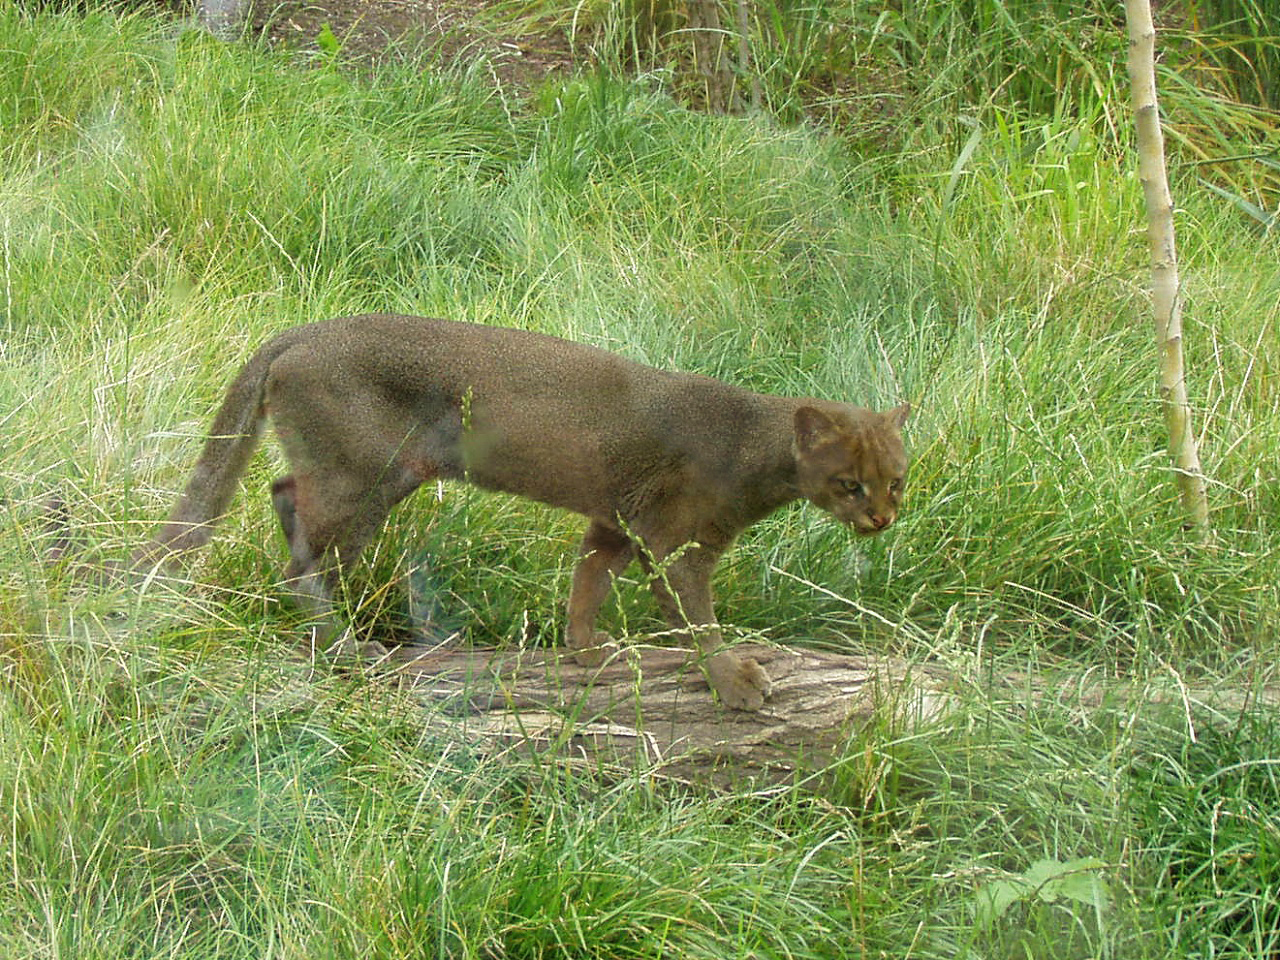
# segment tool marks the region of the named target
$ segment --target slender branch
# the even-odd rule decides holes
[[[1160,372],[1159,391],[1169,437],[1169,450],[1175,466],[1175,478],[1189,526],[1204,531],[1209,525],[1205,478],[1201,469],[1186,388],[1182,346],[1181,306],[1174,226],[1174,206],[1169,189],[1156,89],[1154,64],[1155,32],[1149,0],[1125,0],[1129,42],[1129,65],[1139,160],[1139,175],[1143,189],[1148,222],[1148,238],[1152,264],[1152,300]]]

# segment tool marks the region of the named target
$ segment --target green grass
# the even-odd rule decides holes
[[[1210,484],[1214,534],[1203,543],[1183,533],[1157,403],[1141,199],[1111,40],[1063,47],[1082,82],[987,98],[941,73],[921,85],[894,61],[925,33],[961,44],[961,22],[918,19],[916,40],[884,31],[862,51],[861,67],[899,92],[892,132],[693,115],[666,95],[657,74],[633,82],[590,73],[546,85],[523,104],[499,97],[481,75],[390,64],[365,79],[140,17],[34,15],[0,6],[0,507],[0,957],[217,957],[1257,957],[1275,953],[1280,926],[1275,767],[1280,741],[1271,707],[1280,605],[1280,250],[1239,199],[1251,188],[1225,165],[1211,181],[1193,148],[1214,117],[1275,117],[1184,86],[1173,106],[1209,124],[1172,138],[1190,393]],[[294,322],[369,309],[400,310],[540,329],[763,390],[913,406],[908,509],[883,539],[854,542],[810,508],[788,508],[749,531],[718,574],[719,608],[730,634],[900,656],[953,671],[950,710],[921,724],[878,717],[830,768],[786,789],[714,793],[491,754],[454,719],[367,679],[310,672],[288,656],[291,626],[275,585],[283,555],[264,493],[279,464],[268,442],[231,514],[181,590],[91,591],[41,562],[41,501],[60,489],[96,553],[120,557],[163,515],[190,466],[221,390],[257,342]],[[366,630],[401,623],[407,591],[478,642],[557,642],[579,520],[513,499],[453,487],[406,503],[350,582],[347,601]],[[623,583],[609,613],[619,631],[643,635],[656,621],[640,585]],[[1031,83],[1062,27],[1021,26],[1019,83]],[[771,107],[786,118],[816,72],[785,82],[761,66]],[[810,33],[780,53],[843,69]]]

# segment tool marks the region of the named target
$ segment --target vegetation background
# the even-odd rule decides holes
[[[1183,534],[1156,395],[1141,192],[1135,177],[1121,13],[1114,3],[762,0],[747,7],[752,55],[739,116],[699,112],[686,33],[646,34],[628,4],[511,1],[474,8],[466,29],[500,50],[510,37],[553,36],[572,69],[512,79],[473,45],[406,43],[370,59],[331,28],[278,48],[261,18],[227,41],[163,10],[36,2],[0,4],[0,472],[4,486],[0,592],[0,956],[25,957],[1265,957],[1280,954],[1280,725],[1274,708],[1280,597],[1280,299],[1277,8],[1261,0],[1162,3],[1159,77],[1178,213],[1189,386],[1211,492],[1213,535],[1206,543]],[[851,736],[837,763],[789,786],[710,793],[667,786],[644,770],[588,772],[491,754],[471,738],[440,734],[413,697],[368,677],[314,672],[289,655],[290,622],[271,586],[282,554],[264,496],[274,453],[258,458],[236,511],[181,590],[91,591],[45,563],[40,504],[56,489],[69,499],[89,550],[120,556],[168,509],[231,372],[273,330],[320,317],[379,308],[539,329],[762,390],[915,404],[909,505],[899,525],[874,543],[855,542],[803,507],[783,511],[746,535],[717,580],[729,632],[943,666],[955,677],[951,709],[914,725],[886,717]],[[578,521],[528,504],[449,487],[406,503],[347,591],[356,622],[380,635],[402,629],[404,597],[425,599],[481,643],[556,643]],[[619,630],[641,637],[655,625],[641,589],[622,583],[613,612]]]

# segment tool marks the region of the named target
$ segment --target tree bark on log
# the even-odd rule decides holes
[[[631,646],[601,668],[581,668],[561,649],[502,650],[447,645],[427,651],[412,644],[395,649],[378,667],[378,673],[399,683],[428,728],[460,737],[496,755],[535,754],[609,776],[645,776],[655,780],[737,790],[795,783],[846,755],[851,738],[873,721],[880,731],[901,731],[939,718],[976,696],[990,709],[1024,712],[1039,703],[1061,704],[1071,711],[1119,708],[1130,718],[1134,709],[1171,709],[1192,731],[1226,711],[1233,714],[1261,705],[1280,705],[1280,688],[1270,685],[1194,687],[1175,674],[1129,682],[1070,672],[1042,677],[1004,670],[975,676],[894,658],[845,655],[808,649],[747,643],[736,650],[761,662],[773,678],[774,694],[761,712],[724,710],[713,698],[690,650]]]
[[[1205,532],[1209,526],[1206,487],[1193,430],[1183,362],[1181,308],[1173,215],[1174,209],[1168,183],[1157,98],[1154,67],[1155,32],[1149,0],[1126,0],[1125,8],[1129,39],[1129,64],[1139,159],[1139,175],[1144,191],[1152,269],[1152,296],[1160,370],[1160,395],[1169,436],[1169,449],[1188,526]]]
[[[687,649],[630,646],[601,668],[580,667],[560,649],[506,650],[448,647],[421,654],[421,648],[405,647],[394,652],[386,666],[439,716],[500,749],[545,752],[603,768],[638,770],[660,777],[721,786],[789,781],[806,771],[823,767],[844,748],[851,736],[873,717],[908,719],[932,716],[944,706],[947,673],[894,661],[750,643],[736,650],[759,660],[773,679],[773,695],[761,712],[728,711],[715,701],[693,655]]]

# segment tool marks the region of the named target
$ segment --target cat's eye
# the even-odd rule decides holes
[[[838,481],[844,493],[851,496],[862,497],[866,495],[866,488],[861,482],[841,477]]]
[[[903,488],[903,481],[900,479],[895,479],[889,483],[889,491],[893,494],[899,494]]]

